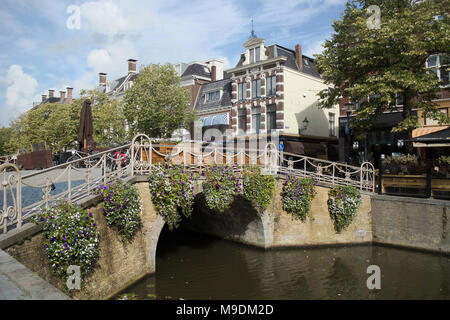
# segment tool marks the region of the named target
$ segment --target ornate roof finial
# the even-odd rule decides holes
[[[253,38],[257,38],[257,37],[254,30],[253,23],[253,18],[251,21],[252,27],[251,34],[249,38],[249,39]]]

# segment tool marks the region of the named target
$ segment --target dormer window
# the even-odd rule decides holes
[[[127,81],[129,82],[126,82],[124,86],[124,90],[127,90],[131,88],[133,84],[133,82],[131,81]]]
[[[250,64],[252,64],[261,60],[260,51],[261,53],[260,47],[256,47],[249,50],[250,62]]]
[[[218,101],[220,98],[220,90],[214,90],[216,91],[211,91],[206,93],[206,101]]]

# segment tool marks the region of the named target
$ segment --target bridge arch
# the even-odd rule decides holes
[[[273,215],[271,206],[262,213],[257,212],[250,202],[239,195],[230,208],[222,213],[209,209],[206,205],[204,195],[200,189],[196,187],[196,193],[193,211],[189,218],[183,218],[181,222],[180,227],[194,232],[201,233],[224,239],[246,244],[262,248],[269,248],[273,240]],[[152,225],[151,230],[148,234],[147,247],[148,272],[152,273],[156,271],[156,257],[161,233],[166,224],[165,219],[158,214]],[[153,206],[151,201],[147,203]]]

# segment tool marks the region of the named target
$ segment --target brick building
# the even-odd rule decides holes
[[[231,130],[231,136],[235,139],[248,139],[253,137],[269,135],[275,131],[279,134],[280,139],[284,144],[286,152],[293,152],[321,158],[337,159],[338,134],[337,130],[338,108],[323,110],[318,107],[318,92],[327,88],[317,71],[313,59],[302,54],[301,46],[297,45],[294,51],[276,44],[265,46],[265,40],[253,35],[244,45],[245,50],[236,66],[226,71],[224,79],[202,85],[196,100],[195,108],[202,122],[203,128],[214,127],[223,133],[227,129]]]

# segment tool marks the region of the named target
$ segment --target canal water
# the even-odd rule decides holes
[[[450,299],[450,257],[441,255],[374,245],[300,249],[263,250],[187,231],[169,231],[165,226],[158,243],[156,265],[156,274],[145,278],[124,290],[118,298],[143,299],[200,299],[204,300],[213,299],[239,300],[244,299],[277,299],[286,300],[336,299]],[[370,265],[378,265],[381,272],[381,289],[368,290],[367,279],[372,275],[366,272]]]

